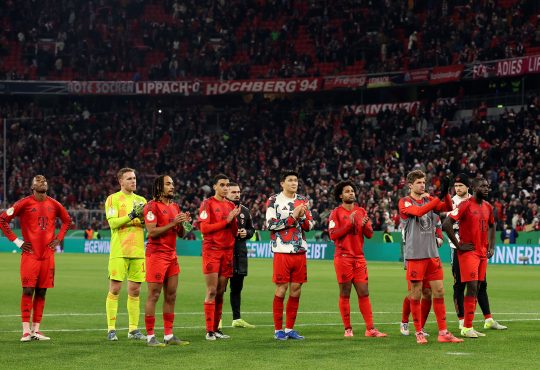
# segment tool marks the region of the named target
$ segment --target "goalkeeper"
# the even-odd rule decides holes
[[[143,209],[146,203],[146,199],[134,193],[136,189],[136,178],[135,171],[130,168],[123,168],[118,171],[117,176],[121,189],[107,198],[105,206],[106,217],[111,229],[110,253],[108,271],[110,281],[108,294],[106,300],[106,307],[108,330],[108,340],[117,342],[116,324],[119,294],[124,280],[128,279],[128,289],[127,310],[129,318],[129,326],[128,339],[141,340],[146,340],[146,336],[142,334],[138,328],[140,313],[139,297],[141,284],[145,279],[144,225],[141,220]]]

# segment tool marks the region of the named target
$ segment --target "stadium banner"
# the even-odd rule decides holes
[[[345,89],[353,89],[363,87],[366,85],[367,75],[353,75],[351,76],[329,76],[324,78],[324,83],[323,88],[324,90]]]
[[[350,105],[344,107],[345,111],[356,115],[377,116],[381,112],[383,112],[387,110],[391,111],[395,111],[403,109],[409,113],[414,113],[418,108],[420,104],[420,101],[411,101],[413,102],[393,103],[376,104],[356,105]]]
[[[208,96],[221,95],[235,93],[287,93],[312,92],[321,90],[323,78],[290,78],[286,79],[252,80],[211,81],[204,82],[204,95]]]
[[[201,82],[196,80],[190,81],[140,81],[136,82],[132,81],[71,81],[67,82],[67,90],[69,94],[76,95],[182,95],[187,96],[196,94],[200,94],[201,88]]]
[[[333,243],[329,242],[308,242],[308,249],[306,253],[307,259],[322,260],[326,260],[333,259],[334,253],[335,248]],[[247,242],[248,256],[250,258],[272,258],[273,255],[270,242]]]
[[[478,63],[468,66],[468,75],[472,76],[473,79],[499,77],[510,77],[528,74],[540,73],[540,55],[534,55],[532,56],[527,56],[523,57]]]
[[[502,245],[496,245],[494,254],[492,258],[487,261],[491,264],[505,264],[536,265],[540,265],[540,245],[520,245],[516,244],[512,245],[504,244]]]
[[[540,266],[540,245],[526,244],[502,245],[496,245],[494,256],[489,260],[489,264],[531,265]],[[386,243],[382,242],[379,237],[375,237],[365,241],[364,250],[365,258],[369,261],[383,261],[396,262],[402,259],[400,242]],[[88,240],[81,238],[73,238],[67,237],[63,242],[63,253],[99,254],[110,254],[110,239]],[[334,255],[335,247],[331,241],[314,241],[308,243],[307,258],[311,260],[332,260]],[[247,242],[248,258],[272,258],[273,255],[269,241],[256,241],[254,242]],[[201,256],[202,246],[202,240],[177,240],[177,255],[182,256]],[[0,252],[21,253],[19,249],[5,237],[0,237]],[[439,250],[441,261],[446,263],[450,262],[451,250],[446,240]]]
[[[452,82],[460,80],[464,67],[463,65],[449,65],[451,66],[438,67],[434,67],[431,72],[431,75],[429,81],[430,84],[439,84]]]
[[[430,78],[430,74],[431,70],[428,68],[425,68],[421,69],[411,70],[404,73],[403,81],[406,83],[413,83],[411,84],[423,83],[428,82]]]

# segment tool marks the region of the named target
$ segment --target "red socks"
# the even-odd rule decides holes
[[[492,317],[492,315],[490,314],[485,314],[484,317],[485,320],[491,319]]]
[[[365,295],[367,296],[361,296],[358,298],[359,308],[364,319],[367,331],[368,330],[373,329],[374,325],[373,326],[373,321],[372,310],[369,295]]]
[[[273,314],[275,330],[282,330],[283,328],[283,315],[284,301],[284,297],[282,297],[274,296],[273,305]]]
[[[474,317],[476,306],[477,301],[475,297],[464,296],[464,310],[465,314],[464,321],[464,327],[466,328],[470,328],[473,326],[472,324]]]
[[[21,314],[22,322],[30,322],[30,318],[32,307],[32,296],[28,295],[22,294],[21,301]]]
[[[422,329],[421,324],[421,307],[420,300],[418,300],[410,299],[410,303],[412,316],[416,332],[421,332]]]
[[[293,297],[289,296],[287,303],[286,310],[286,328],[289,329],[293,329],[296,319],[299,303],[299,297]]]
[[[422,319],[421,324],[423,329],[424,327],[430,312],[432,303],[431,300],[423,299],[421,299],[421,311]]]
[[[213,330],[214,332],[218,330],[219,330],[219,323],[221,319],[222,314],[223,296],[217,296],[216,294],[215,302],[214,321],[214,325]]]
[[[437,322],[439,331],[446,331],[447,329],[446,318],[446,311],[444,302],[444,298],[434,298],[433,301],[433,307]]]
[[[154,335],[155,317],[156,316],[145,316],[145,324],[147,335]]]
[[[351,328],[350,317],[350,297],[340,296],[339,301],[339,308],[343,322],[345,329],[349,329]]]
[[[173,334],[173,326],[175,314],[173,313],[163,313],[164,331],[164,335],[169,335]]]
[[[215,305],[215,301],[211,301],[213,302],[204,302],[204,309],[206,324],[206,331],[209,332],[215,331],[214,330]]]
[[[403,301],[402,310],[402,323],[408,323],[409,321],[409,316],[411,312],[411,307],[409,298],[406,296]]]

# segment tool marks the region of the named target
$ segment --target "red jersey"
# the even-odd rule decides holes
[[[14,241],[17,237],[10,228],[9,224],[14,217],[19,217],[23,239],[31,244],[33,253],[36,258],[45,258],[54,255],[54,251],[47,246],[55,239],[63,240],[67,231],[70,227],[72,222],[70,217],[65,208],[57,201],[47,196],[43,201],[39,201],[33,194],[20,200],[0,215],[0,227],[5,235],[10,241]],[[62,226],[58,234],[55,237],[55,226],[57,216],[62,222]]]
[[[166,204],[162,202],[153,200],[148,202],[144,208],[144,213],[145,223],[150,224],[156,224],[156,227],[162,227],[174,221],[174,219],[180,212],[179,206],[175,203]],[[183,225],[178,225],[156,238],[148,237],[146,249],[146,254],[161,253],[167,253],[172,255],[176,255],[176,239],[178,230]]]
[[[370,239],[373,235],[373,228],[370,220],[362,227],[362,220],[367,214],[366,210],[354,204],[354,208],[350,211],[341,206],[334,209],[329,218],[329,225],[328,227],[331,240],[335,242],[335,256],[356,257],[364,258],[364,253],[363,249],[364,241],[364,236]],[[350,220],[350,216],[353,211],[357,211],[354,217],[354,225]]]
[[[488,231],[490,226],[494,225],[494,219],[493,208],[489,202],[483,201],[479,205],[473,196],[459,204],[458,208],[454,209],[449,215],[455,221],[459,222],[459,240],[463,243],[472,243],[475,247],[475,253],[482,257],[486,257],[489,244],[488,235]]]
[[[229,214],[236,206],[228,200],[219,201],[214,196],[203,201],[200,208],[198,220],[199,228],[203,236],[203,250],[208,248],[215,249],[230,249],[234,248],[235,240],[238,230],[236,217],[229,223],[226,221]]]

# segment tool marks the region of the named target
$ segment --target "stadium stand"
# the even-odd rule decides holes
[[[221,111],[206,111],[200,107],[175,110],[171,107],[159,112],[143,101],[118,104],[101,113],[98,101],[87,107],[82,102],[46,107],[35,102],[0,104],[0,116],[19,117],[9,121],[9,166],[8,199],[17,199],[27,192],[29,174],[46,173],[52,186],[51,193],[70,209],[101,209],[106,196],[116,190],[115,172],[122,166],[134,166],[138,170],[141,195],[149,195],[152,176],[169,172],[178,184],[180,206],[195,213],[202,199],[210,193],[209,178],[218,171],[229,174],[243,186],[246,205],[251,209],[257,228],[262,229],[267,196],[278,190],[280,169],[287,167],[298,168],[303,182],[301,191],[310,197],[317,228],[322,229],[334,204],[331,194],[333,184],[342,179],[352,179],[361,187],[359,203],[367,209],[377,230],[397,228],[396,206],[405,185],[404,174],[412,168],[420,168],[428,174],[429,192],[436,192],[446,169],[453,174],[464,172],[473,177],[482,174],[488,178],[493,189],[490,195],[498,212],[500,224],[511,221],[517,227],[537,221],[540,198],[540,158],[538,136],[540,113],[540,97],[531,95],[526,108],[516,112],[505,110],[502,115],[485,119],[477,114],[470,119],[448,124],[457,107],[449,103],[423,105],[413,113],[384,111],[373,117],[358,115],[343,107],[333,106],[317,111],[284,100],[264,101]]]
[[[249,1],[245,0],[182,0],[126,1],[104,0],[92,2],[77,0],[5,1],[5,8],[0,14],[0,74],[8,79],[89,80],[171,80],[193,77],[230,80],[245,78],[338,75],[395,71],[531,55],[540,52],[539,6],[535,0],[459,1],[385,1],[372,8],[367,0],[304,1],[282,0]]]

